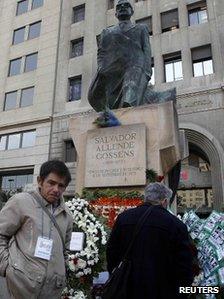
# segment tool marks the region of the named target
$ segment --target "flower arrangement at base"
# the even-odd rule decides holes
[[[142,193],[136,190],[128,191],[121,190],[113,188],[106,189],[102,188],[93,190],[87,189],[89,188],[84,188],[82,192],[83,197],[90,201],[90,205],[92,209],[98,214],[106,219],[106,223],[111,229],[115,222],[118,215],[119,214],[128,209],[137,207],[143,203],[143,199],[144,197]],[[154,182],[161,182],[164,180],[164,176],[158,175],[154,169],[146,169],[146,179],[147,183]]]
[[[194,242],[198,252],[197,255],[198,264],[201,270],[198,276],[195,277],[193,284],[195,286],[219,286],[219,294],[215,295],[206,295],[201,298],[215,299],[224,298],[224,214],[220,212],[213,210],[209,217],[205,219],[199,218],[195,211],[191,210],[187,212],[186,211],[181,220],[185,223],[188,229],[190,235]]]
[[[89,204],[85,199],[75,198],[65,203],[66,204],[73,216],[73,231],[80,232],[84,232],[85,236],[85,240],[83,250],[76,252],[70,252],[68,256],[67,287],[63,290],[62,299],[85,299],[90,298],[90,294],[93,278],[97,276],[102,271],[105,258],[105,247],[107,234],[103,225],[97,217],[90,210]]]
[[[90,203],[91,209],[99,215],[104,217],[106,220],[106,225],[112,228],[117,217],[120,213],[127,209],[135,207],[142,204],[143,196],[139,191],[134,190],[130,191],[126,191],[120,190],[113,188],[104,189],[100,188],[102,189],[98,189],[92,190],[84,189],[82,194]]]
[[[75,291],[75,290],[71,288],[72,289],[69,289],[66,287],[63,292],[62,298],[65,299],[85,299],[88,297],[81,291]]]
[[[111,228],[112,228],[117,217],[120,213],[130,208],[132,208],[137,207],[137,206],[142,204],[142,202],[143,202],[141,198],[131,198],[133,199],[127,198],[121,198],[117,196],[115,197],[102,197],[91,201],[90,205],[93,210],[100,215],[101,215],[107,219],[106,224]]]

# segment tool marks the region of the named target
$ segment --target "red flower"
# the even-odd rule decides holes
[[[156,177],[156,181],[159,182],[161,182],[164,178],[164,176],[160,176],[160,175]]]
[[[79,278],[79,279],[81,283],[85,283],[86,281],[86,276],[83,276]]]
[[[126,209],[130,207],[135,207],[142,204],[142,199],[137,197],[135,198],[120,198],[119,196],[116,196],[112,197],[101,197],[97,199],[92,201],[90,204],[92,209],[96,211],[107,219],[107,225],[112,228],[117,217],[117,216],[121,211]]]
[[[115,221],[115,217],[117,216],[116,213],[115,209],[110,209],[109,214],[108,221],[107,222],[108,226],[112,228],[113,225]]]
[[[78,258],[74,258],[73,260],[73,264],[76,265],[78,261]]]

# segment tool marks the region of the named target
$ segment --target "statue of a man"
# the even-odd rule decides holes
[[[101,111],[107,109],[114,109],[132,106],[138,106],[143,104],[143,96],[145,92],[152,73],[151,64],[151,50],[149,40],[149,32],[146,24],[133,24],[130,19],[134,12],[133,8],[128,0],[118,0],[116,7],[116,13],[115,15],[119,21],[117,25],[104,29],[101,34],[97,57],[98,67],[97,73],[90,86],[88,98],[91,105],[96,111]]]

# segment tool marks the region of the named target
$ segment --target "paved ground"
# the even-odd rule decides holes
[[[1,277],[0,278],[0,299],[8,299],[10,298],[7,291],[5,279]]]

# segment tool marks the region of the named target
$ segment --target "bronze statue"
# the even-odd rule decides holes
[[[151,60],[151,49],[149,39],[149,32],[146,24],[133,24],[130,19],[134,12],[132,5],[126,0],[118,0],[116,7],[116,11],[115,15],[119,21],[117,25],[104,29],[101,33],[97,56],[98,68],[96,75],[92,82],[89,90],[88,99],[90,104],[97,112],[125,107],[136,106],[142,105],[146,103],[156,103],[167,100],[171,94],[156,93],[148,84],[152,75]]]
[[[120,22],[117,25],[104,29],[101,34],[98,52],[98,69],[97,74],[92,83],[89,93],[89,101],[95,110],[100,111],[106,107],[113,109],[124,107],[140,105],[146,88],[151,76],[151,51],[149,41],[149,33],[146,24],[135,24],[131,23],[130,19],[134,12],[130,3],[126,0],[119,0],[116,6],[116,16]]]

